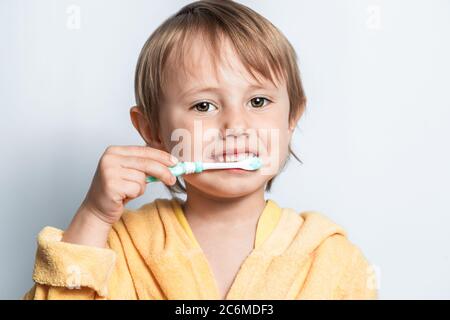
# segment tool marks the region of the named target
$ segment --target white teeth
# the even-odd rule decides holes
[[[227,154],[226,157],[226,162],[233,162],[237,161],[235,159],[235,155],[231,154]]]
[[[216,161],[221,162],[233,162],[242,161],[248,158],[257,156],[253,153],[249,153],[245,152],[247,153],[240,153],[236,155],[234,154],[226,154],[225,157],[222,155],[217,155],[215,158]]]

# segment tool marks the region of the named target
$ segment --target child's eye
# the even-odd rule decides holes
[[[210,111],[209,108],[209,106],[212,106],[217,109],[212,103],[205,101],[203,102],[201,102],[196,104],[191,108],[195,108],[197,111],[202,112],[206,112]]]
[[[255,97],[250,100],[252,107],[257,108],[261,108],[265,106],[266,104],[272,102],[268,99],[263,97]]]

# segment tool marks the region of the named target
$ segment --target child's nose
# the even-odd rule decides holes
[[[244,131],[249,128],[249,120],[246,114],[242,108],[225,108],[223,112],[220,120],[222,129],[230,131],[230,130],[239,131]]]

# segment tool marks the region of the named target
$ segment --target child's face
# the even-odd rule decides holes
[[[207,49],[198,39],[186,54],[186,63],[189,73],[177,72],[177,66],[171,65],[167,84],[165,88],[165,103],[160,108],[160,137],[167,151],[184,161],[203,161],[207,162],[224,161],[223,154],[243,153],[247,152],[256,153],[263,159],[264,167],[256,171],[241,171],[217,170],[205,171],[201,174],[184,175],[188,191],[191,187],[215,197],[228,198],[242,196],[263,189],[266,183],[276,174],[288,155],[288,146],[295,123],[289,124],[289,99],[285,81],[274,86],[269,80],[261,79],[262,86],[248,73],[228,41],[223,42],[222,59],[218,64],[217,77],[214,71],[212,57],[205,53]]]

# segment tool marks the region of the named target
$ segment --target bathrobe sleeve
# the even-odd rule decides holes
[[[378,299],[377,281],[374,266],[371,265],[362,252],[357,246],[349,242],[350,250],[349,261],[339,284],[339,299],[356,300],[374,300]]]
[[[36,256],[33,274],[34,286],[21,298],[25,300],[60,300],[67,299],[74,300],[78,299],[87,300],[101,300],[109,298],[109,291],[123,289],[125,299],[135,299],[131,277],[128,270],[120,241],[116,233],[113,229],[108,238],[107,247],[103,248],[62,242],[63,230],[47,226],[38,235]]]

